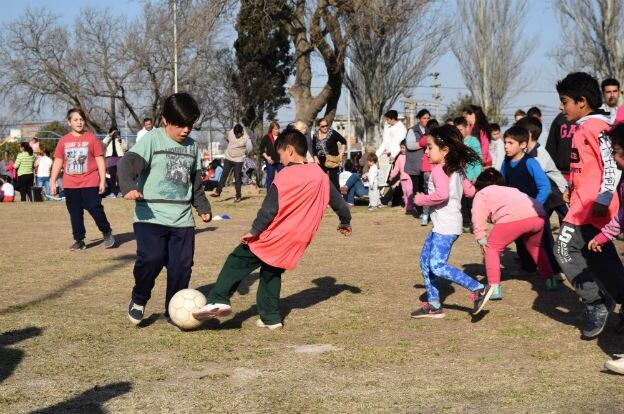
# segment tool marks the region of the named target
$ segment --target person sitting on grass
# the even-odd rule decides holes
[[[12,202],[14,201],[15,191],[13,185],[9,182],[4,179],[6,178],[0,178],[0,202],[5,203]]]
[[[255,269],[260,268],[260,277],[257,295],[257,307],[260,318],[255,322],[258,327],[274,330],[283,327],[279,307],[281,276],[284,271],[295,269],[318,229],[326,207],[328,203],[341,219],[337,231],[346,236],[351,235],[350,212],[338,189],[330,183],[330,179],[316,163],[306,164],[307,141],[304,135],[296,130],[288,130],[281,133],[274,144],[284,167],[275,178],[249,231],[241,236],[240,243],[228,257],[208,298],[208,304],[193,314],[196,319],[204,320],[228,315],[231,311],[230,299],[242,280]]]

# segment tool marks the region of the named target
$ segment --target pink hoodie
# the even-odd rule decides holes
[[[541,204],[516,188],[496,185],[490,185],[477,192],[473,201],[472,214],[473,230],[475,238],[479,240],[486,238],[487,223],[507,223],[521,220],[537,216],[544,217],[545,213]]]
[[[405,154],[399,154],[397,158],[393,168],[390,175],[390,179],[394,179],[400,172],[400,179],[401,181],[406,180],[411,180],[410,176],[405,172],[405,166],[406,158]]]

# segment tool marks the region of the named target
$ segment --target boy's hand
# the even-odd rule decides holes
[[[346,227],[339,226],[337,230],[343,235],[346,236],[350,236],[352,233],[352,229],[350,226]]]
[[[211,213],[207,213],[203,214],[200,214],[200,216],[203,222],[207,223],[211,221],[212,217]]]
[[[485,247],[484,245],[480,245],[481,252],[484,257],[485,255]]]
[[[602,252],[602,246],[597,242],[596,238],[594,238],[588,242],[588,250],[595,252]]]
[[[608,215],[608,206],[603,205],[599,203],[594,203],[592,210],[592,216],[595,217],[604,217]]]
[[[133,200],[142,199],[143,197],[143,195],[137,190],[133,190],[124,195],[124,199],[129,200]]]
[[[54,183],[54,184],[50,186],[50,192],[52,196],[56,196],[57,194],[57,190],[56,183]]]
[[[249,232],[247,232],[240,237],[240,243],[243,244],[248,244],[249,242],[254,240],[257,239],[257,236],[255,236]]]
[[[567,189],[563,192],[562,197],[563,195],[563,201],[568,204],[570,203],[570,193],[569,189]]]

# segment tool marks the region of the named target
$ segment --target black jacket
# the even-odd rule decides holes
[[[339,155],[338,142],[339,142],[343,145],[347,145],[345,138],[340,134],[336,131],[330,128],[328,131],[328,135],[324,141],[326,152],[326,154],[332,155],[336,156]],[[318,148],[320,141],[318,137],[318,133],[315,133],[313,137],[312,147],[313,151],[312,155],[318,157],[319,153]],[[319,155],[324,156],[323,153]]]
[[[280,161],[279,155],[276,150],[274,144],[271,140],[267,133],[261,140],[259,147],[260,154],[265,153],[270,156],[274,163],[279,163]],[[276,139],[277,137],[273,138]]]
[[[557,168],[564,174],[569,174],[570,168],[570,158],[571,154],[572,138],[578,126],[574,123],[567,121],[561,112],[553,121],[550,128],[547,141],[545,148],[553,160]]]

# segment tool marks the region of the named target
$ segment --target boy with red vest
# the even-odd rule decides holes
[[[257,308],[260,317],[256,326],[273,330],[283,327],[279,310],[279,299],[282,273],[297,266],[318,229],[326,207],[328,203],[340,218],[339,232],[348,237],[351,233],[349,209],[338,189],[331,185],[327,176],[316,163],[305,164],[307,143],[304,135],[293,129],[288,129],[275,140],[275,146],[284,167],[274,180],[260,209],[250,231],[241,236],[239,245],[228,257],[208,298],[208,304],[192,315],[196,318],[202,320],[229,315],[231,311],[230,298],[243,278],[260,266],[259,285],[257,295]]]
[[[572,140],[570,168],[570,186],[563,199],[569,202],[570,208],[562,223],[556,247],[556,258],[566,276],[586,306],[586,321],[581,333],[585,339],[595,338],[603,331],[610,313],[613,309],[613,299],[621,303],[624,299],[624,269],[612,242],[605,243],[601,254],[587,250],[587,243],[595,237],[617,212],[619,204],[618,198],[613,196],[621,175],[612,156],[610,138],[605,132],[610,129],[609,115],[599,109],[602,103],[602,96],[597,80],[587,73],[571,73],[556,85],[561,103],[561,109],[568,121],[575,122],[578,126]]]

